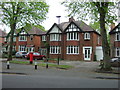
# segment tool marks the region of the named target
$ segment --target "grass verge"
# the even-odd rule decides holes
[[[49,63],[48,62],[48,66],[51,67],[62,69],[68,69],[73,68],[73,66],[67,65],[60,65]],[[21,64],[28,65],[32,65],[28,62],[30,61],[19,61],[13,60],[11,61],[10,62],[10,63]],[[41,63],[36,64],[39,66],[46,67],[46,63],[43,62]],[[35,63],[31,64],[34,65],[34,64]]]

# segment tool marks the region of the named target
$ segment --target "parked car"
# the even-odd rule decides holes
[[[33,53],[33,60],[37,59],[42,60],[47,57],[44,55],[42,55],[38,52],[32,52]],[[30,51],[25,57],[25,58],[30,59],[30,53],[31,53]]]
[[[16,58],[25,58],[25,57],[27,54],[27,52],[23,51],[19,51],[21,52],[17,52],[15,55]]]
[[[110,61],[112,66],[115,67],[120,67],[120,57],[116,58],[112,58]]]

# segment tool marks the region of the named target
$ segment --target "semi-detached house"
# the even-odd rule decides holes
[[[36,27],[32,27],[32,29],[30,30],[24,30],[23,28],[20,30],[16,30],[14,35],[13,42],[14,40],[13,47],[13,51],[17,51],[15,52],[22,51],[31,52],[35,51],[38,52],[40,48],[41,42],[41,35],[45,33],[45,32]],[[9,41],[7,41],[7,45],[9,45]],[[7,51],[10,49],[6,50]]]
[[[42,36],[44,39],[45,37],[46,36],[46,39],[43,40],[47,40],[47,43],[49,43],[49,58],[58,58],[58,57],[65,60],[79,60],[92,61],[96,59],[99,60],[101,60],[103,57],[102,49],[101,44],[101,35],[96,31],[92,28],[82,21],[76,21],[72,18],[69,18],[69,20],[68,22],[64,22],[59,24],[54,23],[51,28],[50,28],[46,34],[46,35]]]
[[[111,48],[111,58],[118,57],[120,57],[120,22],[118,25],[113,28],[112,29],[109,33],[110,35],[110,42],[111,46],[110,44]]]

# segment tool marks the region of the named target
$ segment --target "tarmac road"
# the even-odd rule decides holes
[[[118,80],[116,79],[115,78],[119,77],[115,74],[104,74],[92,72],[87,72],[84,70],[80,71],[80,69],[75,70],[75,69],[66,70],[62,70],[53,68],[49,68],[47,69],[43,67],[38,67],[38,70],[34,70],[34,66],[30,65],[29,65],[11,64],[11,69],[6,69],[6,63],[3,63],[2,69],[3,67],[2,80],[2,87],[5,88],[118,88]],[[110,77],[114,79],[100,79],[95,77]]]

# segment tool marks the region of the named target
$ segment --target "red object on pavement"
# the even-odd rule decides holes
[[[47,57],[44,55],[42,55],[38,52],[32,52],[33,53],[33,60],[37,60],[37,59],[42,60]],[[30,57],[30,54],[31,52],[29,53],[24,57],[27,58],[29,61]]]
[[[33,62],[33,53],[31,51],[30,56],[30,64],[34,63]]]

